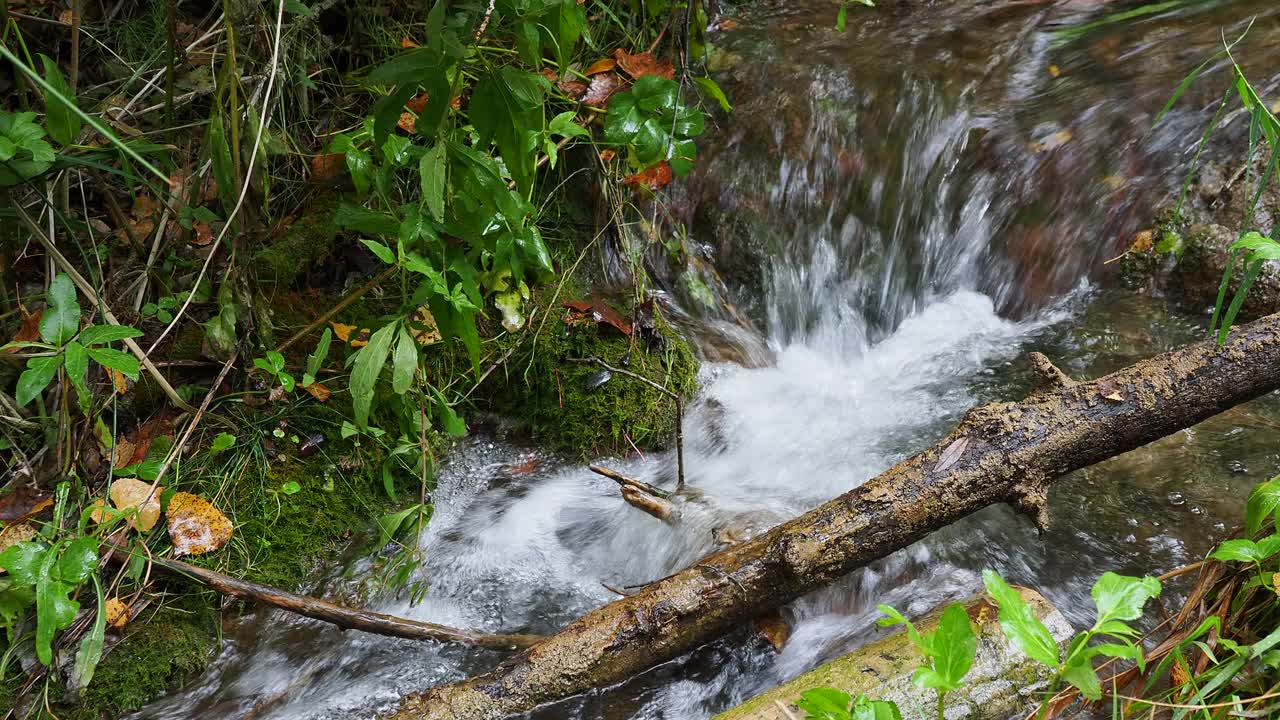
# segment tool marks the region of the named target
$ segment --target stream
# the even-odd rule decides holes
[[[1154,132],[1151,122],[1184,75],[1254,21],[1237,54],[1265,98],[1276,90],[1280,53],[1280,7],[1272,0],[1186,3],[1182,8],[1080,32],[1107,10],[1099,2],[886,2],[874,9],[850,5],[848,31],[836,33],[834,1],[794,0],[753,4],[733,28],[713,34],[715,74],[736,107],[700,147],[699,169],[673,193],[673,212],[687,224],[715,303],[696,300],[680,276],[668,281],[666,297],[703,348],[730,343],[750,363],[707,362],[685,422],[687,479],[712,501],[671,528],[623,504],[613,483],[520,443],[479,434],[460,442],[442,466],[435,515],[426,532],[428,595],[416,606],[389,597],[370,601],[378,611],[484,631],[551,633],[616,596],[606,587],[635,586],[676,572],[714,549],[713,530],[732,516],[767,528],[841,494],[938,439],[975,403],[1023,397],[1031,381],[1026,352],[1041,350],[1074,377],[1092,377],[1205,336],[1208,317],[1201,307],[1175,312],[1164,302],[1117,290],[1111,258],[1119,255],[1173,190],[1228,76],[1221,67],[1196,84]],[[686,720],[708,717],[877,636],[878,602],[914,615],[978,591],[984,567],[1043,592],[1077,626],[1093,620],[1088,588],[1102,571],[1155,575],[1197,559],[1234,529],[1250,486],[1280,471],[1280,401],[1274,395],[1062,480],[1051,493],[1051,530],[1040,539],[1028,521],[1003,505],[989,508],[783,609],[792,634],[780,653],[747,628],[622,684],[538,710],[531,718]],[[223,651],[203,677],[133,717],[310,719],[369,718],[404,694],[488,670],[500,653],[344,632],[283,613],[258,611],[228,627]],[[631,477],[670,484],[674,457],[650,454],[605,462]],[[367,561],[357,561],[348,574],[367,573]],[[1164,598],[1176,608],[1177,585]]]

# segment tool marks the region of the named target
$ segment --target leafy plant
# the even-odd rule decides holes
[[[67,275],[59,273],[51,282],[46,300],[47,306],[39,322],[39,332],[42,342],[11,342],[5,348],[34,348],[45,351],[29,358],[24,372],[19,376],[15,397],[19,406],[24,406],[41,395],[59,372],[63,370],[75,389],[81,410],[88,414],[91,396],[87,384],[87,374],[90,360],[137,380],[140,368],[139,361],[128,353],[107,347],[110,343],[139,336],[141,332],[134,328],[116,325],[101,326],[93,325],[80,329],[81,311],[73,283]]]
[[[702,134],[705,128],[704,114],[698,109],[684,104],[680,98],[680,87],[675,81],[657,74],[649,74],[638,78],[630,90],[614,95],[610,102],[604,126],[604,139],[610,144],[625,148],[630,166],[637,170],[648,167],[661,161],[668,161],[675,176],[684,176],[692,170],[696,152],[694,138]]]
[[[56,157],[52,147],[43,139],[46,135],[44,128],[34,122],[36,116],[34,112],[13,113],[0,110],[0,187],[18,185],[41,174],[51,167]]]
[[[837,31],[842,33],[845,32],[847,24],[847,12],[849,4],[857,4],[869,7],[875,7],[873,0],[838,0],[839,7],[837,15],[836,26]]]
[[[848,693],[832,688],[815,688],[802,693],[796,703],[797,707],[806,713],[806,720],[902,720],[902,716],[896,704],[890,701],[870,700],[865,694],[852,699]]]
[[[886,605],[879,605],[878,609],[888,617],[878,620],[880,626],[904,625],[909,639],[925,657],[925,664],[917,668],[913,675],[913,681],[917,686],[936,690],[938,698],[938,718],[943,718],[946,694],[961,687],[964,677],[971,669],[977,647],[976,637],[964,606],[959,604],[952,604],[945,609],[935,630],[921,634],[908,619],[896,610]]]
[[[255,366],[279,382],[286,392],[293,392],[295,385],[295,380],[292,375],[285,370],[285,360],[282,354],[276,351],[267,351],[266,357],[253,359]]]
[[[1054,670],[1057,680],[1066,682],[1078,689],[1086,699],[1096,700],[1101,698],[1101,686],[1091,660],[1099,655],[1127,659],[1143,667],[1144,655],[1135,642],[1140,633],[1126,623],[1140,617],[1146,602],[1160,594],[1161,584],[1152,577],[1137,578],[1106,572],[1096,582],[1091,592],[1097,611],[1095,625],[1073,637],[1063,657],[1051,634],[1018,593],[993,571],[987,569],[982,576],[988,592],[999,607],[999,620],[1003,630],[1013,643],[1034,660]],[[1108,641],[1097,644],[1089,644],[1098,637]]]

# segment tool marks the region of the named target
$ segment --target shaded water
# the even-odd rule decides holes
[[[712,528],[748,516],[760,527],[793,516],[849,489],[941,436],[974,403],[1022,395],[1029,379],[1025,352],[1041,349],[1077,377],[1097,374],[1203,336],[1202,318],[1173,315],[1161,304],[1095,288],[1106,280],[1102,265],[1176,178],[1169,173],[1195,139],[1209,92],[1197,95],[1160,131],[1148,135],[1151,118],[1183,73],[1213,51],[1222,31],[1260,15],[1254,34],[1275,39],[1280,12],[1271,2],[1212,3],[1210,12],[1156,17],[1055,46],[1055,32],[1080,21],[1084,10],[1029,8],[1006,12],[978,0],[903,5],[852,14],[848,35],[831,31],[831,3],[808,0],[754,10],[738,29],[719,35],[723,79],[737,105],[680,198],[694,233],[721,274],[723,300],[747,309],[737,318],[770,349],[771,362],[757,368],[708,364],[701,398],[686,418],[688,480],[711,501],[672,529],[624,505],[609,482],[511,444],[480,436],[462,443],[443,468],[435,518],[427,531],[429,594],[416,608],[389,598],[372,603],[381,611],[487,631],[551,632],[614,597],[603,585],[628,586],[667,576],[713,549]],[[1044,540],[1007,507],[990,508],[787,608],[793,636],[779,655],[745,630],[619,686],[536,712],[538,718],[704,718],[873,636],[874,604],[886,602],[913,613],[974,592],[984,566],[1042,590],[1077,624],[1088,621],[1088,585],[1103,570],[1152,574],[1197,558],[1230,530],[1249,485],[1280,470],[1273,439],[1280,407],[1270,398],[1059,482],[1051,498],[1053,528]],[[483,672],[500,659],[496,653],[345,633],[279,613],[265,613],[233,627],[216,665],[194,684],[138,714],[147,718],[366,718],[405,692]],[[661,456],[611,461],[630,476],[669,483],[672,458]],[[686,300],[680,307],[709,324],[733,317]]]

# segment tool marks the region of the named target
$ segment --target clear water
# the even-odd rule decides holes
[[[1053,31],[1079,21],[1084,11],[1062,3],[1050,9],[998,13],[977,0],[917,4],[852,15],[849,34],[833,33],[830,3],[808,1],[759,8],[716,42],[742,59],[720,74],[739,108],[719,130],[700,173],[681,190],[689,219],[713,203],[720,211],[748,213],[759,234],[744,238],[694,224],[713,265],[730,268],[750,248],[746,271],[717,284],[723,298],[748,309],[737,330],[768,347],[771,361],[760,367],[708,364],[701,396],[686,417],[688,482],[706,495],[670,528],[622,504],[611,482],[508,442],[480,436],[461,443],[443,468],[435,518],[427,531],[429,594],[416,608],[390,598],[371,602],[380,611],[479,630],[550,633],[615,596],[605,586],[630,586],[666,576],[713,550],[715,527],[774,524],[848,490],[940,437],[973,404],[1026,391],[1026,351],[1042,349],[1076,376],[1095,375],[1202,336],[1201,317],[1173,315],[1160,303],[1109,291],[1103,262],[1175,178],[1169,175],[1203,119],[1204,96],[1195,94],[1163,131],[1146,134],[1153,113],[1184,71],[1212,52],[1221,30],[1260,14],[1254,33],[1274,32],[1280,13],[1268,2],[1214,4],[1212,11],[1162,16],[1055,47]],[[1273,438],[1280,407],[1269,398],[1075,475],[1054,486],[1051,533],[1042,539],[1007,507],[992,507],[784,609],[792,635],[780,654],[745,630],[618,686],[537,711],[536,718],[705,718],[874,636],[875,603],[886,602],[913,613],[974,592],[984,566],[1040,589],[1077,623],[1088,620],[1088,585],[1103,570],[1153,574],[1196,559],[1229,531],[1249,486],[1280,469]],[[392,706],[400,694],[483,672],[501,659],[497,653],[347,633],[281,613],[263,612],[232,627],[216,665],[194,684],[138,713],[138,718],[364,718]],[[607,464],[654,483],[672,483],[671,456],[616,458]],[[732,319],[682,302],[695,327]]]

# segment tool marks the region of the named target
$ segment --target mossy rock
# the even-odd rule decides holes
[[[697,387],[698,363],[689,344],[659,316],[650,340],[624,335],[607,325],[591,322],[563,323],[561,308],[545,308],[551,314],[542,332],[509,360],[503,376],[489,380],[490,385],[482,391],[492,410],[528,428],[537,443],[578,457],[629,452],[635,448],[660,450],[673,446],[678,419],[676,403],[669,395],[639,380],[606,370],[589,358],[598,358],[610,365],[641,375],[679,395],[685,401],[691,399]]]
[[[269,241],[255,253],[254,258],[259,281],[282,286],[292,285],[303,273],[329,257],[337,234],[337,228],[334,222],[335,201],[323,196],[314,200],[306,211],[301,213],[289,228],[279,237]]]

